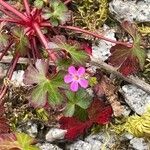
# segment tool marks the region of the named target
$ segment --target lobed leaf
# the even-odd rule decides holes
[[[70,14],[69,15],[68,10],[65,4],[58,0],[51,0],[50,3],[49,8],[47,9],[45,9],[43,16],[45,19],[50,19],[52,25],[54,26],[58,26],[60,24],[58,23],[63,24],[67,21],[68,21]]]
[[[25,72],[24,77],[24,82],[25,84],[33,86],[35,83],[36,85],[32,92],[30,96],[30,100],[31,104],[32,104],[36,107],[41,107],[45,106],[45,105],[48,99],[49,103],[50,103],[55,105],[60,103],[63,99],[59,88],[64,87],[65,83],[64,85],[63,76],[64,76],[62,72],[57,73],[53,78],[49,79],[47,78],[48,70],[48,62],[47,62],[44,60],[37,60],[36,64],[35,62],[35,67],[34,67],[30,65]]]
[[[118,67],[120,72],[126,76],[137,72],[141,69],[142,71],[145,63],[146,55],[146,54],[145,50],[140,46],[141,42],[141,36],[135,24],[133,24],[127,21],[126,21],[122,23],[122,27],[132,36],[133,40],[133,45],[132,47],[128,47],[121,45],[118,44],[114,46],[110,49],[111,55],[108,60],[113,66]]]
[[[68,44],[64,36],[55,36],[54,38],[53,36],[52,42],[49,42],[49,49],[56,50],[54,51],[58,50],[56,51],[60,50],[64,50],[68,53],[69,53],[72,59],[74,64],[81,65],[85,64],[89,59],[89,57],[85,51],[79,50],[79,49],[78,45],[72,45]]]
[[[12,134],[14,133],[10,133],[8,134],[4,134],[0,135],[0,149],[3,150],[40,150],[39,148],[33,145],[32,144],[34,140],[34,139],[27,135],[28,134],[22,133],[18,133]]]
[[[18,53],[19,52],[22,56],[26,55],[27,50],[29,43],[27,36],[25,34],[23,29],[19,28],[14,28],[13,31],[13,36],[15,40],[15,52]]]
[[[64,112],[65,116],[67,116],[71,117],[74,113],[77,107],[75,106],[77,106],[83,109],[87,109],[90,104],[91,100],[91,97],[90,96],[85,90],[81,89],[79,90],[77,91],[79,92],[73,93],[75,92],[68,91],[66,92],[66,96],[68,100],[67,103],[67,105]]]

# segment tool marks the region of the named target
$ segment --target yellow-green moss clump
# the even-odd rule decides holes
[[[148,139],[150,139],[150,110],[149,110],[141,116],[135,115],[131,116],[127,118],[126,122],[120,125],[113,126],[114,131],[119,134],[125,132],[127,132],[133,135],[133,136],[141,138],[142,137]]]
[[[76,5],[78,10],[75,14],[74,17],[75,15],[75,20],[74,24],[77,26],[82,26],[84,28],[89,29],[93,31],[94,31],[102,26],[106,20],[108,15],[108,4],[107,0],[74,0],[74,1]]]

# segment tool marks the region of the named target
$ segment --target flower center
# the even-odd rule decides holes
[[[75,75],[74,74],[74,78],[73,76],[74,80],[79,80],[79,76]]]

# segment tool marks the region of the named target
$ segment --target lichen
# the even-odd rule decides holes
[[[107,0],[81,0],[83,1],[79,0],[74,0],[74,1],[76,5],[78,10],[75,14],[75,19],[74,17],[75,22],[73,23],[78,26],[83,26],[81,27],[89,29],[93,31],[94,31],[101,27],[104,23],[106,20],[108,16],[108,4]]]

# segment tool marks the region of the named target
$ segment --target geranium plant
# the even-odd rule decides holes
[[[67,129],[67,139],[75,139],[79,134],[83,133],[94,124],[101,124],[103,125],[109,123],[113,112],[111,106],[108,106],[98,100],[93,100],[86,90],[89,86],[89,80],[90,72],[86,71],[86,63],[90,61],[90,55],[92,55],[92,50],[90,45],[87,40],[80,40],[77,38],[70,38],[66,31],[71,30],[82,34],[82,33],[110,42],[117,44],[110,49],[111,54],[112,54],[108,60],[113,66],[117,67],[122,74],[127,75],[134,73],[143,68],[146,55],[144,50],[140,46],[141,37],[137,30],[136,26],[134,24],[127,21],[122,23],[123,29],[132,37],[133,41],[132,43],[112,40],[101,35],[81,28],[69,25],[72,24],[71,12],[66,5],[72,1],[48,0],[37,0],[29,2],[28,0],[23,0],[23,7],[15,8],[16,6],[9,3],[8,1],[0,0],[0,11],[4,13],[0,19],[1,24],[0,29],[0,45],[1,51],[0,56],[0,60],[9,53],[14,56],[6,75],[6,79],[11,80],[14,71],[17,63],[20,57],[29,58],[30,63],[25,71],[24,78],[24,82],[26,86],[31,88],[31,91],[28,97],[29,103],[35,107],[56,106],[66,104],[64,108],[64,115],[67,116],[60,119],[61,128]],[[0,89],[0,104],[3,104],[3,98],[7,92],[8,86],[3,84]],[[84,116],[81,120],[78,116],[78,114],[83,112]],[[6,121],[4,125],[8,129]],[[16,138],[20,137],[17,133]],[[23,138],[27,135],[21,135]],[[17,142],[17,146],[21,143]],[[28,147],[31,143],[27,143]],[[12,142],[16,142],[16,139]],[[83,121],[82,119],[87,118]]]

